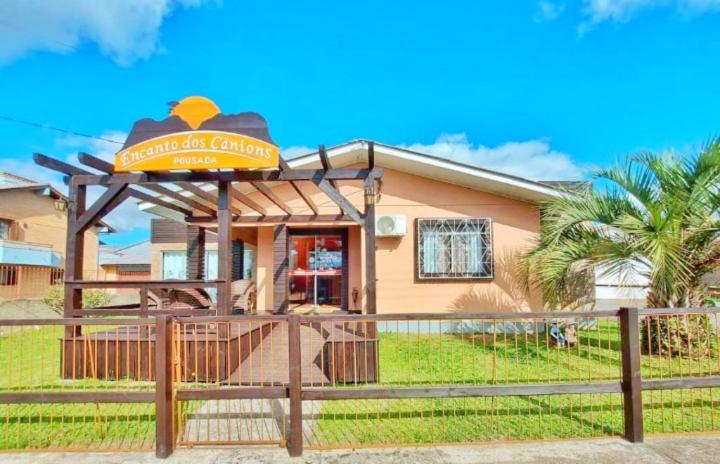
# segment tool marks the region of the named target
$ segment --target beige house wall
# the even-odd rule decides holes
[[[540,292],[526,290],[518,278],[515,269],[518,255],[530,246],[539,233],[539,208],[533,204],[385,168],[379,197],[376,204],[376,215],[401,214],[407,217],[407,234],[402,237],[377,237],[376,242],[377,282],[377,312],[427,312],[538,311],[544,307]],[[421,281],[415,279],[415,220],[419,218],[452,218],[471,217],[490,218],[492,223],[494,278],[471,281]],[[359,226],[346,223],[333,225],[349,227],[349,292],[351,309],[353,288],[358,288],[361,299],[359,303],[365,310],[365,292],[364,233]],[[363,191],[358,182],[340,184],[340,190],[359,210],[363,210]],[[305,204],[284,184],[274,190],[297,211]],[[338,213],[338,208],[321,193],[315,190],[312,196],[321,208],[321,213]],[[272,270],[272,241],[270,236],[269,244],[258,246],[258,262],[264,262]],[[259,300],[264,298],[267,308],[272,308],[271,271],[258,293]],[[270,214],[282,214],[269,203],[264,203]],[[298,224],[289,227],[308,227],[314,224]],[[263,204],[263,198],[257,195],[252,198]]]
[[[475,312],[494,311],[509,312],[542,310],[543,306],[541,295],[534,291],[527,291],[517,277],[515,267],[519,253],[528,248],[539,233],[539,208],[533,204],[385,168],[375,214],[401,214],[407,217],[407,234],[400,238],[376,238],[377,282],[377,312]],[[456,218],[461,217],[491,218],[494,267],[494,278],[472,281],[420,281],[415,279],[415,220],[419,218]],[[335,226],[348,228],[349,262],[349,309],[365,308],[364,232],[357,224],[346,223],[294,224],[288,227],[322,227]],[[273,304],[273,265],[272,258],[273,226],[257,227],[258,254],[255,273],[258,286],[258,309],[272,310]],[[308,214],[307,207],[288,184],[278,184],[273,190],[298,214]],[[321,214],[338,214],[338,208],[312,184],[304,183],[304,187],[319,206]],[[339,189],[359,210],[363,211],[363,193],[360,183],[341,182]],[[153,244],[153,278],[161,278],[161,250],[184,249],[185,244]],[[267,208],[270,215],[283,213],[258,192],[249,194],[253,199]],[[353,289],[357,289],[360,299],[353,305]]]
[[[0,217],[18,222],[17,233],[17,240],[21,242],[48,245],[64,259],[67,222],[67,212],[57,212],[54,207],[54,200],[48,197],[39,195],[29,190],[12,190],[0,192]],[[100,277],[98,262],[98,251],[99,245],[97,232],[92,228],[85,233],[84,258],[84,279],[96,279]]]

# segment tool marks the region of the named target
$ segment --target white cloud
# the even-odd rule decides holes
[[[96,43],[102,53],[109,56],[120,65],[127,66],[138,60],[147,58],[161,50],[159,31],[164,20],[178,7],[196,7],[206,0],[3,0],[0,4],[0,65],[13,61],[32,51],[42,50],[60,53],[74,52],[82,42]]]
[[[564,3],[560,3],[546,0],[540,0],[537,4],[538,10],[535,16],[535,21],[537,22],[552,21],[558,18],[565,9],[566,5]]]
[[[720,11],[720,0],[583,0],[582,12],[584,19],[579,28],[579,32],[583,33],[604,22],[627,22],[641,11],[659,8],[670,8],[686,16],[695,16],[701,14]]]
[[[503,143],[494,147],[471,144],[464,133],[458,134],[443,134],[432,144],[417,144],[403,145],[406,149],[430,154],[455,161],[535,180],[576,180],[582,177],[586,169],[573,161],[569,154],[551,148],[547,140],[512,141]]]

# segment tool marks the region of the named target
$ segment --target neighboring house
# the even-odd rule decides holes
[[[544,305],[540,293],[528,289],[516,278],[515,265],[519,253],[530,246],[539,233],[540,202],[562,194],[559,189],[549,185],[388,145],[375,144],[375,162],[384,172],[376,204],[377,312],[516,311],[539,311]],[[233,224],[233,279],[252,278],[257,285],[257,306],[259,310],[275,311],[283,309],[324,307],[359,311],[364,309],[364,231],[354,222],[271,224],[239,222]],[[193,231],[177,213],[151,204],[140,204],[141,209],[174,221],[154,221],[152,231],[152,277],[168,279],[186,278],[186,248],[193,245]],[[368,142],[359,140],[328,149],[328,156],[333,168],[367,166]],[[296,214],[312,214],[307,205],[288,183],[268,183],[273,192]],[[280,208],[250,185],[237,183],[235,187],[264,209],[267,215],[282,215]],[[339,214],[339,209],[310,182],[299,182],[300,186],[316,202],[320,214]],[[364,202],[362,184],[357,182],[337,182],[341,193],[362,211]],[[313,153],[288,161],[292,168],[321,168],[319,154]],[[212,238],[208,237],[205,276],[212,279],[217,265]],[[244,216],[256,214],[246,204],[238,203]],[[209,183],[199,185],[208,192],[215,192],[216,186]]]
[[[624,272],[608,272],[606,267],[598,266],[595,272],[595,294],[594,296],[595,308],[600,310],[611,309],[616,309],[619,307],[645,307],[647,298],[649,280],[645,274],[636,269],[631,269]]]
[[[36,182],[13,174],[0,172],[0,298],[30,298],[42,296],[50,285],[62,279],[65,253],[67,220],[67,198],[48,184]],[[85,278],[98,278],[98,237],[100,233],[115,232],[102,222],[101,224],[85,232],[84,259]]]
[[[150,279],[151,273],[151,247],[149,239],[131,245],[119,246],[101,245],[99,252],[99,263],[101,270],[100,275],[100,279],[125,281],[130,280],[146,280]],[[116,293],[132,293],[137,294],[137,289],[112,289]]]

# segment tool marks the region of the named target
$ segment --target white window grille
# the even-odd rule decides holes
[[[416,225],[417,253],[417,275],[419,279],[481,279],[492,278],[493,274],[491,220],[487,218],[448,218],[446,219],[418,219]]]

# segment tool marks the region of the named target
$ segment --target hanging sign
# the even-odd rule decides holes
[[[279,161],[279,149],[270,138],[267,123],[263,117],[256,113],[244,113],[223,115],[215,103],[204,97],[187,97],[173,105],[169,117],[161,121],[144,119],[135,123],[122,149],[115,156],[115,172],[224,169],[277,168]]]

